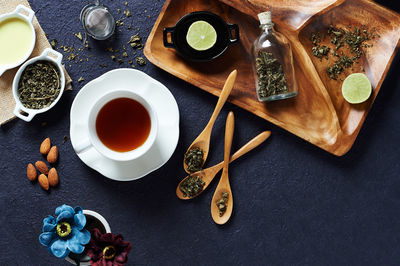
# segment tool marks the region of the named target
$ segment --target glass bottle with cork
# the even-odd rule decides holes
[[[254,43],[252,49],[252,53],[254,60],[253,64],[255,75],[257,97],[260,102],[271,101],[290,98],[296,96],[298,93],[298,89],[294,70],[292,50],[288,39],[283,35],[274,29],[271,17],[271,11],[267,11],[257,15],[260,21],[261,34]]]

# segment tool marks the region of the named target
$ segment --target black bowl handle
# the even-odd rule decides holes
[[[175,31],[175,27],[170,27],[168,28],[164,28],[163,31],[163,38],[164,46],[170,48],[175,48],[175,44],[173,42]],[[168,41],[168,33],[171,33],[171,43],[169,42]]]
[[[240,39],[239,32],[239,28],[237,24],[227,24],[229,31],[230,44],[232,44],[237,43]],[[234,31],[235,39],[234,39],[232,35],[232,31]]]

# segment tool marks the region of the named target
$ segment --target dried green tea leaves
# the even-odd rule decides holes
[[[184,161],[187,166],[186,170],[191,173],[193,173],[198,171],[202,169],[202,167],[204,159],[204,151],[199,148],[192,148],[194,149],[190,149],[184,156]]]
[[[256,59],[256,70],[258,78],[258,92],[259,98],[264,98],[269,96],[282,94],[288,92],[287,82],[283,71],[283,67],[279,61],[275,58],[272,53],[267,52],[263,51],[259,51],[258,55]]]
[[[140,35],[138,34],[134,34],[136,35],[131,36],[129,41],[128,42],[132,48],[136,49],[138,48],[142,48],[143,46],[141,39],[142,41],[142,39]]]
[[[144,58],[142,57],[136,57],[135,59],[138,65],[142,66],[146,64],[146,62]]]
[[[200,176],[190,176],[184,181],[180,184],[179,188],[183,194],[184,197],[188,197],[191,198],[195,196],[201,192],[202,191],[205,184],[205,183]]]
[[[380,36],[376,34],[374,28],[370,33],[367,27],[363,26],[360,28],[355,26],[353,31],[351,25],[347,28],[349,29],[337,28],[331,25],[327,30],[327,34],[318,32],[311,34],[311,41],[313,45],[312,50],[313,55],[322,61],[322,57],[328,59],[330,54],[334,56],[338,57],[337,61],[327,67],[326,72],[329,78],[336,80],[345,69],[352,67],[354,63],[358,63],[361,56],[366,54],[364,48],[368,48],[372,46],[365,42]],[[321,45],[321,42],[325,40],[326,36],[329,36],[330,43],[335,46],[332,48],[325,45]],[[344,51],[345,47],[349,53],[345,54]],[[329,51],[333,51],[330,53],[329,55]]]
[[[229,196],[227,192],[223,192],[222,194],[221,192],[221,198],[215,202],[219,211],[219,216],[222,217],[225,213],[227,209],[228,198]]]
[[[60,79],[58,70],[52,63],[45,61],[38,61],[31,64],[26,67],[21,76],[18,86],[18,95],[21,102],[26,108],[33,109],[41,109],[50,106],[55,100],[58,96],[60,92]]]

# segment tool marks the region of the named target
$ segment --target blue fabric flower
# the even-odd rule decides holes
[[[49,252],[58,258],[65,258],[71,252],[78,254],[81,254],[84,250],[84,245],[88,244],[90,240],[90,232],[84,228],[86,224],[86,218],[81,207],[78,206],[74,208],[64,204],[64,205],[57,207],[55,211],[56,218],[50,215],[43,220],[43,226],[42,230],[43,232],[39,237],[39,241],[42,245],[47,247]]]

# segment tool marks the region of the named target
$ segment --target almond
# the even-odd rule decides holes
[[[31,163],[29,163],[27,167],[27,176],[30,181],[32,181],[36,180],[37,176],[37,172],[33,164]]]
[[[47,175],[49,170],[48,169],[48,168],[45,162],[41,161],[37,161],[35,164],[36,167],[38,171],[42,173],[43,174]]]
[[[47,177],[45,176],[47,175],[41,174],[40,174],[38,178],[39,183],[44,190],[49,190],[49,181]]]
[[[57,146],[52,146],[50,150],[47,155],[47,161],[50,163],[55,163],[57,161],[58,157],[58,150]]]
[[[55,168],[51,168],[49,171],[48,178],[49,185],[54,187],[57,186],[57,185],[59,181],[58,174]]]
[[[44,155],[47,155],[49,152],[51,147],[51,143],[50,138],[47,138],[41,143],[40,148],[40,153]]]

